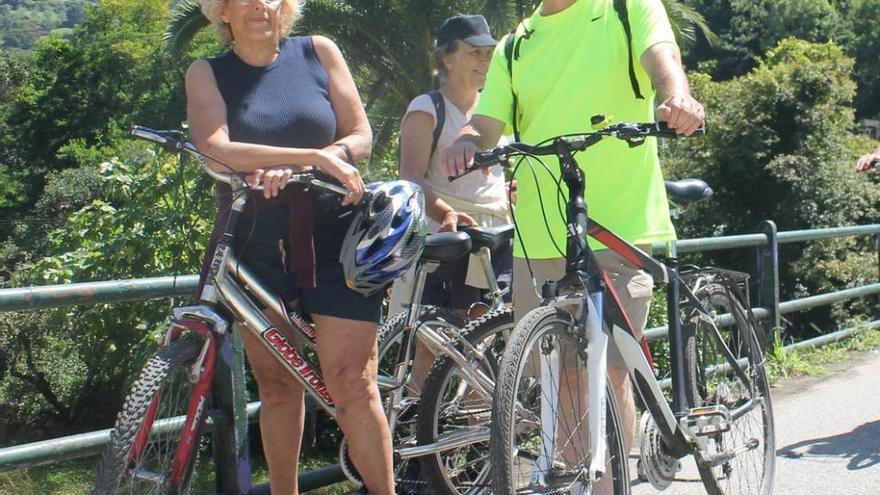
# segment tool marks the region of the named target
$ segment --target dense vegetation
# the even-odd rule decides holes
[[[0,55],[0,286],[14,287],[195,272],[200,259],[214,201],[209,183],[192,166],[181,168],[174,158],[126,138],[125,131],[133,122],[160,128],[179,127],[184,119],[182,77],[191,60],[224,50],[205,29],[181,41],[178,55],[166,50],[161,41],[169,19],[168,0],[101,0],[77,17],[82,0],[0,0],[0,24],[20,19],[2,31],[4,47],[29,48],[32,41],[9,41],[16,32],[45,32],[60,26],[71,30],[42,37],[28,52],[5,50]],[[871,34],[880,22],[880,0],[669,0],[666,6],[688,20],[688,6],[703,14],[719,39],[713,48],[701,33],[686,54],[695,92],[708,108],[709,132],[704,139],[664,144],[664,164],[669,177],[703,176],[716,188],[716,198],[694,209],[679,225],[683,238],[752,232],[763,219],[775,219],[781,230],[880,222],[880,186],[876,180],[852,173],[855,156],[877,144],[855,135],[855,118],[880,113],[880,45]],[[86,306],[29,313],[0,314],[0,445],[108,426],[120,402],[123,389],[151,349],[171,304],[166,300],[133,304]],[[377,152],[369,174],[376,179],[394,171],[396,127],[408,100],[431,85],[428,53],[433,28],[455,11],[485,11],[498,32],[508,30],[533,2],[473,0],[448,1],[312,0],[301,30],[326,33],[338,41],[355,72],[377,136]],[[867,240],[844,241],[784,248],[783,299],[859,284],[877,276]],[[866,308],[865,303],[808,314],[818,328],[827,328]],[[753,271],[753,252],[718,255],[724,263]],[[794,337],[814,331],[796,320],[787,330]],[[26,12],[35,16],[33,21],[21,21]],[[688,34],[686,20],[679,31]]]
[[[83,19],[84,4],[94,3],[90,0],[0,0],[0,48],[26,50],[30,49],[39,38],[53,32],[57,34],[65,34]]]

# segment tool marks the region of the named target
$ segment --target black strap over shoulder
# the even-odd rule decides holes
[[[432,156],[436,150],[445,124],[445,104],[443,96],[437,89],[428,93],[432,101],[435,111],[436,120],[433,135],[430,156]]]
[[[629,68],[628,69],[631,85],[636,99],[645,99],[641,92],[639,83],[635,73],[634,58],[632,44],[632,32],[628,14],[627,0],[614,0],[613,5],[623,26],[627,41],[627,47]]]
[[[515,142],[521,142],[518,124],[518,97],[513,85],[513,63],[515,58],[518,58],[518,44],[522,43],[522,38],[517,37],[518,26],[510,32],[505,41],[504,52],[507,63],[508,74],[510,79],[513,105],[512,122],[513,133]]]

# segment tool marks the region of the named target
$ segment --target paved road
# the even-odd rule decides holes
[[[777,468],[774,495],[880,495],[880,353],[874,353],[854,357],[851,362],[834,368],[826,377],[801,379],[784,382],[774,390],[774,408],[776,426]],[[694,467],[686,464],[679,480],[662,493],[680,495],[705,494]],[[641,484],[633,488],[634,495],[647,495],[657,493],[652,487]]]

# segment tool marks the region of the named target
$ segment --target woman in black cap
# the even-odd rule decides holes
[[[438,89],[421,95],[412,100],[402,120],[400,140],[400,177],[420,184],[425,192],[430,230],[435,231],[454,231],[461,225],[499,226],[510,223],[506,186],[502,167],[494,167],[486,173],[474,173],[450,183],[444,165],[440,160],[443,151],[453,142],[476,108],[496,44],[485,18],[480,15],[459,15],[446,20],[438,31],[433,58]],[[473,304],[481,301],[480,288],[488,287],[478,262],[470,263],[465,260],[445,266],[429,276],[425,291],[424,302],[449,307],[465,314]],[[395,312],[410,294],[413,274],[409,274],[395,282],[390,311]],[[432,360],[424,348],[417,353],[414,381],[418,387],[424,379]],[[492,253],[497,275],[509,270],[511,254],[511,252]]]

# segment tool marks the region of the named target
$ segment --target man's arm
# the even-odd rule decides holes
[[[689,84],[682,65],[680,52],[677,46],[668,42],[662,42],[649,47],[642,55],[640,61],[650,77],[657,92],[657,99],[660,103],[656,110],[658,119],[665,122],[679,134],[690,135],[703,125],[705,114],[703,106],[692,97]]]

